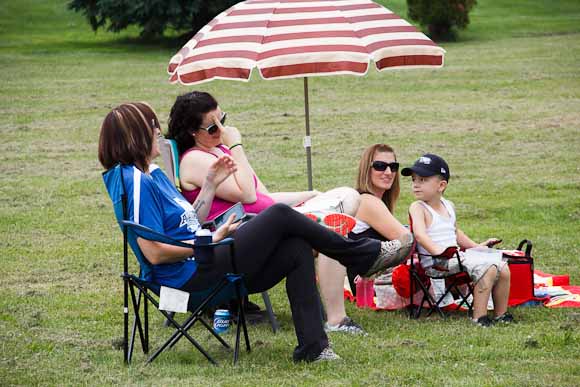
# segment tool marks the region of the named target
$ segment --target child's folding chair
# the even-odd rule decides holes
[[[473,289],[470,276],[463,267],[459,258],[459,252],[457,247],[448,247],[440,256],[435,256],[416,253],[417,260],[416,264],[413,257],[411,259],[410,273],[411,279],[411,294],[414,294],[414,290],[422,290],[422,298],[418,305],[415,305],[413,297],[410,298],[410,316],[413,318],[419,318],[426,303],[429,309],[426,316],[430,316],[435,311],[442,317],[446,317],[440,305],[448,294],[456,295],[460,297],[461,301],[458,307],[464,305],[469,309],[469,313],[472,314],[472,304],[468,301],[469,296],[473,294]],[[435,267],[439,274],[434,275],[431,271],[425,271],[421,264],[421,258],[443,259],[447,260],[456,258],[459,263],[459,272],[453,273],[449,273],[446,268],[439,267]],[[424,279],[425,277],[432,279],[443,279],[445,282],[445,289],[443,293],[439,298],[435,300],[429,291],[429,287]],[[462,286],[467,286],[468,291],[464,293]]]
[[[471,278],[462,265],[459,254],[459,249],[455,246],[447,248],[441,255],[436,256],[425,254],[419,254],[417,249],[415,254],[411,255],[410,265],[409,269],[410,273],[410,287],[411,285],[409,310],[411,318],[419,318],[423,309],[427,306],[429,310],[426,315],[429,316],[435,311],[442,317],[446,317],[440,305],[448,294],[456,295],[460,297],[461,301],[458,308],[464,305],[468,308],[470,316],[472,313],[472,304],[467,300],[473,293],[473,288]],[[424,269],[421,262],[425,258],[450,260],[456,258],[459,265],[459,271],[455,273],[449,273],[446,268],[437,268],[438,275],[432,272]],[[429,291],[429,286],[430,282],[425,279],[443,279],[445,282],[445,289],[442,295],[436,301]],[[422,290],[422,297],[418,305],[415,305],[414,299],[414,295],[417,290]],[[412,217],[409,215],[410,230],[413,231],[413,226]],[[467,287],[468,290],[464,295],[463,286]]]

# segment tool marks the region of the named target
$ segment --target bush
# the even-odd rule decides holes
[[[469,12],[476,4],[476,0],[407,0],[408,10],[408,14],[411,19],[418,22],[428,30],[428,35],[435,40],[452,40],[456,38],[456,33],[455,28],[460,29],[465,29],[469,23]]]
[[[141,36],[147,38],[161,36],[166,29],[170,28],[191,35],[196,32],[220,12],[240,1],[232,0],[69,0],[68,8],[84,14],[87,18],[93,30],[96,31],[100,28],[115,32],[119,32],[131,25],[138,25],[141,29]]]

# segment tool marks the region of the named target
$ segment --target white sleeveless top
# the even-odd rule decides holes
[[[455,221],[456,223],[456,217],[453,203],[443,198],[440,199],[442,203],[449,215],[449,217],[443,217],[430,206],[424,202],[420,202],[430,213],[432,217],[432,221],[430,226],[425,230],[434,243],[443,248],[451,246],[457,246]],[[418,245],[419,254],[429,254],[422,246]]]

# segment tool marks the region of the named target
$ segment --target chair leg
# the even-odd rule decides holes
[[[195,316],[191,316],[184,325],[180,325],[171,317],[167,313],[166,317],[176,329],[176,332],[160,347],[153,353],[147,361],[147,365],[148,364],[154,361],[159,354],[165,350],[168,346],[176,343],[180,338],[184,336],[205,356],[207,360],[211,362],[212,364],[217,365],[217,362],[202,348],[200,344],[187,333],[187,329],[193,325],[193,321],[190,321],[195,319]]]
[[[238,310],[238,323],[236,329],[236,335],[235,342],[233,363],[236,364],[239,356],[239,351],[241,331],[243,329],[244,336],[246,347],[247,352],[251,351],[247,329],[246,321],[245,316],[244,300],[241,296],[240,286],[239,279],[235,285],[236,294],[237,298]]]
[[[170,327],[171,325],[170,321],[166,319],[164,322],[163,326],[166,327]],[[169,312],[172,317],[176,316],[175,315],[175,312]]]
[[[271,302],[267,291],[263,291],[265,292],[262,292],[262,296],[265,306],[266,310],[268,314],[271,326],[273,333],[277,332],[279,328],[279,324],[274,314]]]
[[[230,349],[230,347],[215,331],[210,325],[203,320],[202,315],[207,305],[212,298],[216,295],[227,285],[228,281],[225,279],[217,285],[204,302],[199,305],[192,313],[189,319],[181,326],[185,332],[193,326],[196,321],[200,321],[210,332],[213,336],[217,338],[224,347]],[[170,348],[172,347],[181,339],[182,335],[176,335],[174,334],[169,344]],[[161,311],[167,318],[171,325],[175,325],[173,317],[171,312],[167,312]]]
[[[130,291],[133,308],[135,314],[134,318],[134,322],[132,330],[131,335],[128,358],[131,359],[134,347],[134,341],[137,330],[139,332],[139,336],[141,343],[143,352],[146,353],[148,352],[148,348],[147,342],[148,338],[147,329],[148,327],[146,311],[147,297],[143,294],[147,291],[144,289],[138,288],[139,290],[137,298],[135,296],[134,286],[130,286]],[[140,317],[141,302],[142,294],[144,301],[144,320],[147,325],[144,333],[143,326]]]
[[[446,314],[444,313],[439,305],[443,300],[450,292],[450,288],[447,288],[443,295],[437,300],[434,303],[431,307],[431,309],[428,314],[427,316],[430,316],[433,312],[434,308],[442,318],[446,318]]]
[[[409,314],[409,318],[416,318],[414,308],[415,310],[414,299],[415,290],[414,281],[415,281],[414,274],[414,265],[412,259],[409,273],[410,295],[408,308]]]
[[[472,284],[467,284],[468,288],[468,292],[464,295],[459,286],[455,284],[454,289],[455,287],[455,290],[459,295],[461,299],[459,306],[465,305],[468,309],[468,312],[469,316],[472,316],[472,308],[473,308],[472,304],[470,304],[468,300],[469,296],[473,294],[473,289],[471,285]]]
[[[201,316],[196,320],[203,324],[210,333],[227,349],[231,349],[230,345],[217,333],[215,331],[212,326],[210,326]]]
[[[124,323],[123,330],[124,334],[123,339],[123,354],[124,358],[123,360],[125,364],[130,364],[129,348],[128,343],[128,339],[129,309],[128,303],[129,283],[129,279],[123,275],[124,295],[124,303],[123,307]]]
[[[241,329],[244,319],[244,309],[243,304],[244,300],[238,298],[238,312],[238,323],[236,329],[235,343],[234,348],[233,362],[234,366],[237,363],[239,355],[240,338],[241,334]]]
[[[432,312],[434,308],[444,317],[441,310],[436,305],[436,303],[429,292],[429,289],[424,285],[419,276],[416,272],[412,271],[411,274],[411,290],[414,291],[414,285],[416,284],[423,293],[423,297],[421,298],[420,305],[419,304],[415,311],[414,299],[411,299],[412,308],[410,313],[413,318],[419,318],[422,312],[424,303],[427,302],[431,310],[428,314],[428,317]]]
[[[138,286],[139,292],[137,298],[135,297],[134,286],[132,282],[130,282],[129,287],[131,298],[132,305],[134,313],[134,319],[130,338],[128,342],[127,355],[126,360],[127,364],[130,364],[134,348],[134,343],[137,330],[139,332],[139,336],[144,353],[147,353],[148,349],[148,335],[147,331],[148,325],[145,326],[145,332],[144,332],[141,321],[140,316],[141,294],[145,291]],[[147,301],[146,297],[143,296],[145,304]]]
[[[143,350],[145,354],[149,354],[149,332],[148,328],[149,328],[148,307],[148,300],[146,296],[144,296],[144,334],[145,334],[143,346]],[[143,290],[146,294],[147,290],[147,289]]]
[[[174,345],[182,337],[186,337],[212,364],[217,365],[217,363],[201,346],[196,340],[192,338],[187,331],[199,317],[199,312],[204,309],[211,298],[220,291],[225,286],[226,282],[224,279],[214,290],[208,297],[194,312],[186,321],[182,326],[170,316],[169,313],[162,310],[159,310],[171,323],[175,327],[176,331],[168,340],[151,355],[147,361],[148,364],[154,361],[160,353],[164,351],[169,345]],[[145,297],[158,309],[159,309],[159,304],[149,293],[144,293]]]

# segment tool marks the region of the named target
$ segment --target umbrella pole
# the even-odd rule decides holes
[[[308,181],[308,190],[313,190],[312,173],[311,147],[310,127],[309,116],[309,110],[308,87],[308,78],[304,76],[304,87],[305,109],[305,117],[306,135],[304,138],[303,144],[306,150],[307,165]]]

